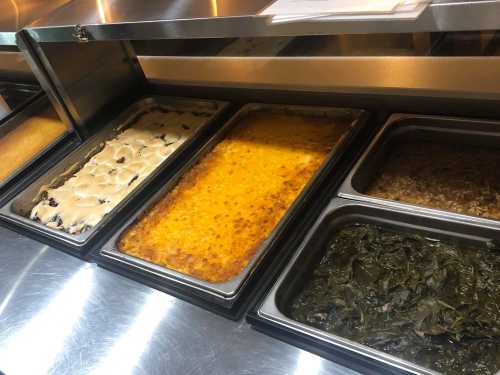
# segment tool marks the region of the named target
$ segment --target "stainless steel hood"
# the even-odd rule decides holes
[[[251,1],[239,0],[151,0],[140,2],[136,0],[73,0],[67,6],[61,7],[32,25],[43,27],[53,26],[98,24],[102,25],[116,23],[123,23],[153,21],[194,20],[212,18],[243,17],[254,16],[271,1],[269,0],[255,0]]]
[[[0,3],[0,46],[16,46],[15,33],[24,27],[29,25],[42,18],[61,6],[70,2],[72,0],[5,0]]]
[[[451,0],[435,0],[422,14],[417,20],[396,18],[391,15],[380,17],[354,17],[325,21],[304,21],[280,24],[272,24],[269,17],[257,15],[271,0],[150,0],[146,1],[128,0],[4,0],[0,5],[0,46],[7,45],[15,46],[15,33],[23,28],[29,28],[34,39],[39,42],[76,41],[75,25],[82,25],[89,40],[116,40],[186,38],[201,38],[333,34],[348,33],[373,33],[451,31],[462,30],[488,30],[500,28],[500,0],[461,1]]]
[[[45,16],[61,6],[70,2],[72,0],[4,0],[0,2],[0,80],[18,81],[25,82],[32,82],[36,81],[29,67],[24,58],[23,54],[18,51],[16,39],[16,33],[23,28],[33,23],[40,18]]]
[[[33,38],[39,42],[59,42],[81,40],[110,40],[208,38],[299,35],[326,35],[348,33],[398,33],[469,30],[488,30],[500,28],[500,0],[464,1],[448,1],[438,0],[429,5],[416,20],[405,19],[391,15],[376,17],[371,16],[353,17],[323,21],[305,21],[286,23],[271,23],[269,17],[259,16],[260,12],[271,0],[150,0],[146,1],[126,0],[74,0],[33,23],[29,28]],[[75,25],[80,25],[83,33],[75,32]]]

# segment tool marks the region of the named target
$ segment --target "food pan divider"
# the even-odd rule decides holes
[[[447,143],[453,142],[475,146],[497,147],[500,153],[500,122],[494,121],[451,117],[404,114],[392,114],[343,182],[339,190],[338,197],[369,202],[398,209],[421,212],[425,214],[436,215],[449,220],[456,220],[471,223],[475,223],[494,228],[500,230],[500,221],[477,216],[473,216],[434,208],[419,206],[413,204],[380,198],[363,193],[380,171],[382,166],[388,155],[388,150],[396,143],[407,139],[428,141],[429,140]]]
[[[200,149],[194,157],[179,170],[173,178],[167,181],[165,185],[119,229],[102,248],[98,257],[102,265],[113,269],[133,278],[137,277],[160,290],[175,290],[180,291],[180,295],[194,296],[198,299],[230,309],[235,305],[252,276],[258,268],[264,257],[286,231],[288,224],[306,203],[310,196],[324,180],[326,175],[337,165],[341,156],[347,149],[361,129],[365,127],[369,114],[363,110],[323,107],[295,106],[251,103],[244,106]],[[352,128],[346,132],[329,154],[323,164],[307,184],[267,239],[263,242],[256,253],[242,272],[230,281],[223,283],[209,283],[181,273],[123,253],[118,250],[118,243],[121,235],[166,194],[174,188],[186,172],[215,147],[240,120],[250,113],[257,111],[272,111],[291,115],[328,116],[334,119],[340,116],[348,116]]]
[[[388,207],[381,206],[370,202],[355,201],[341,198],[334,198],[322,212],[271,289],[249,317],[249,321],[259,330],[331,359],[339,360],[351,367],[361,366],[366,372],[376,374],[382,371],[392,373],[406,373],[424,375],[435,375],[440,373],[347,339],[296,321],[286,315],[285,305],[310,276],[327,249],[326,245],[331,239],[331,234],[346,225],[357,223],[369,223],[404,232],[430,234],[432,238],[451,239],[464,243],[485,245],[487,241],[499,241],[500,233],[493,228],[474,223],[466,223],[455,220],[447,220],[438,215],[431,215]]]
[[[203,141],[206,134],[212,127],[217,126],[218,119],[228,106],[227,102],[158,96],[147,96],[139,100],[113,120],[97,133],[40,177],[24,190],[8,201],[0,210],[0,217],[9,223],[26,230],[28,234],[33,234],[52,244],[62,245],[62,249],[81,255],[90,245],[92,241],[118,218],[118,214],[133,200],[134,200],[155,177],[170,167],[179,159],[184,156],[189,148]],[[191,111],[195,112],[206,111],[212,114],[205,123],[146,178],[108,214],[95,226],[79,234],[71,234],[57,229],[53,229],[28,218],[32,208],[40,201],[42,192],[49,187],[61,186],[68,179],[81,169],[88,160],[103,149],[105,142],[115,137],[130,126],[144,112],[157,107],[166,107],[172,110]]]

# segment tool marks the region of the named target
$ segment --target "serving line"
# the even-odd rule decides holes
[[[311,199],[312,193],[325,179],[325,175],[336,168],[343,154],[367,122],[368,113],[362,110],[325,107],[294,106],[251,103],[246,105],[231,118],[175,176],[171,179],[141,208],[125,222],[103,247],[98,255],[98,261],[105,266],[111,265],[118,270],[123,270],[128,275],[134,275],[151,282],[159,288],[168,287],[187,290],[189,294],[195,294],[206,301],[230,308],[235,304],[241,295],[243,289],[257,269],[265,256],[275,244],[281,236],[286,234],[287,227],[293,216],[300,212],[306,200]],[[169,269],[121,252],[118,244],[120,239],[127,229],[137,221],[166,194],[172,191],[185,174],[202,158],[206,155],[234,128],[249,114],[261,111],[291,116],[298,115],[331,119],[333,127],[338,121],[347,123],[346,130],[337,141],[319,168],[314,174],[272,231],[259,247],[242,271],[236,276],[228,281],[217,283],[212,283]]]

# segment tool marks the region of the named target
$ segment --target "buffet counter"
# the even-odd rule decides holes
[[[15,233],[5,228],[0,228],[0,295],[0,369],[5,375],[18,374],[150,374],[229,374],[326,374],[353,375],[357,372],[272,338],[256,331],[243,321],[234,322],[171,296],[113,273]]]
[[[0,375],[37,374],[337,374],[500,375],[500,179],[496,170],[500,160],[500,85],[497,79],[500,53],[499,1],[429,1],[419,17],[412,21],[386,15],[285,21],[259,13],[269,1],[151,0],[139,7],[132,1],[52,0],[53,12],[24,24],[23,9],[17,11],[15,32],[0,31],[0,155]],[[14,95],[1,87],[24,89],[35,78],[39,83],[32,95]]]

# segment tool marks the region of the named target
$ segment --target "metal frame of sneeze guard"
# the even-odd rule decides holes
[[[173,0],[151,0],[144,4],[133,0],[105,1],[100,8],[94,1],[73,0],[59,7],[17,33],[17,41],[35,75],[48,95],[62,119],[73,126],[83,138],[89,137],[88,126],[94,115],[125,93],[139,90],[148,82],[129,41],[136,40],[252,37],[373,33],[403,33],[444,31],[497,29],[498,25],[496,14],[500,13],[500,0],[450,2],[436,1],[429,5],[416,20],[367,18],[361,17],[318,21],[308,20],[278,24],[269,23],[270,17],[260,16],[259,12],[269,4],[268,0],[249,1],[237,0],[227,4],[203,0],[185,0],[182,9],[177,9]],[[436,91],[428,76],[433,74],[424,74],[409,67],[408,73],[414,80],[399,77],[396,87],[410,85],[406,93],[430,91],[443,93],[448,96],[457,95],[454,91],[454,82],[440,82],[446,86]],[[445,62],[438,58],[416,58],[417,62],[425,61],[426,69],[441,69]],[[251,66],[255,66],[257,82],[265,74],[258,67],[265,65],[256,61],[250,61]],[[369,77],[358,85],[369,90],[374,86]],[[483,80],[488,89],[478,90],[492,97],[491,83]],[[327,88],[331,92],[339,92],[344,88],[338,85]],[[277,86],[272,81],[267,87],[287,87],[286,81]],[[336,67],[341,57],[330,62]],[[307,58],[305,62],[314,63],[316,58]],[[297,59],[296,65],[304,64],[304,59]],[[362,62],[364,58],[354,58],[355,62]],[[494,88],[496,94],[500,92],[500,86]],[[464,97],[472,90],[462,91]],[[479,65],[492,63],[481,60]],[[477,82],[474,78],[468,77],[468,81]],[[368,75],[372,77],[380,73],[374,72]],[[400,63],[395,59],[394,63],[400,67]],[[400,77],[407,75],[399,72]],[[380,94],[386,94],[385,88]],[[392,65],[393,58],[388,58]]]

